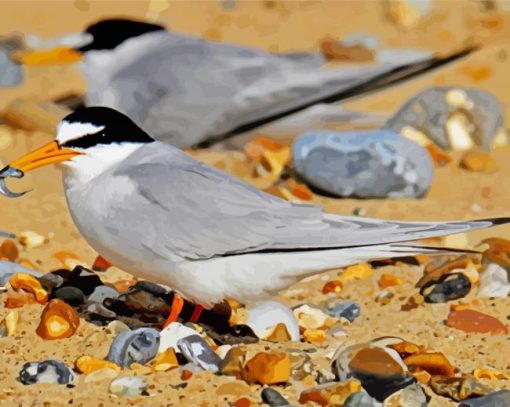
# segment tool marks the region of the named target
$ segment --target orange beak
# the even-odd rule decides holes
[[[68,47],[58,47],[53,49],[47,50],[32,51],[26,52],[22,51],[13,53],[12,58],[16,61],[24,65],[31,66],[37,66],[61,64],[71,64],[83,59],[83,54],[76,50]]]
[[[71,149],[61,148],[56,141],[53,141],[33,151],[10,163],[9,167],[25,172],[47,165],[61,162],[69,160],[74,157],[83,154]]]

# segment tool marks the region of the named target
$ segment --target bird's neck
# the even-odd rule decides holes
[[[71,160],[62,164],[63,172],[64,186],[68,189],[82,186],[114,167],[144,145],[146,143],[123,143],[119,144],[98,145],[94,147],[88,148],[85,154],[76,156]]]

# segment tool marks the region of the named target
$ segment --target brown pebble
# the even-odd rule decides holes
[[[80,320],[73,308],[61,300],[59,299],[52,299],[44,309],[41,316],[41,320],[36,330],[37,334],[44,339],[50,340],[67,338],[73,335],[79,326]]]
[[[508,327],[501,322],[496,318],[478,311],[469,309],[461,309],[459,310],[451,309],[446,322],[447,326],[461,330],[468,333],[489,333],[494,335],[501,334],[508,334]]]
[[[274,384],[287,382],[290,376],[291,369],[290,360],[287,354],[280,352],[259,352],[251,359],[245,365],[243,372],[243,378],[249,383]]]
[[[18,257],[19,253],[19,251],[14,241],[8,239],[3,242],[0,247],[0,258],[5,258],[11,262],[15,261]]]
[[[413,371],[417,371],[422,370],[427,372],[431,375],[440,375],[448,377],[451,377],[455,375],[455,370],[446,357],[442,353],[438,352],[436,353],[419,353],[408,356],[404,359],[404,363]]]

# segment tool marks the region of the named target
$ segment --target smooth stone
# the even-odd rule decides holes
[[[267,404],[271,407],[286,407],[291,405],[277,390],[267,387],[262,390],[261,395],[262,401]]]
[[[501,390],[496,392],[488,394],[487,396],[480,397],[462,401],[457,407],[503,407],[510,406],[510,390]]]
[[[338,319],[343,318],[347,319],[351,324],[355,319],[359,317],[361,310],[359,304],[354,301],[348,301],[341,303],[327,309],[327,313],[331,316]]]
[[[247,324],[259,338],[266,338],[272,331],[277,324],[282,323],[285,325],[292,341],[299,341],[300,339],[299,324],[291,309],[276,301],[262,301],[264,302],[259,302],[247,309],[248,315]]]
[[[190,362],[200,367],[205,370],[216,372],[220,370],[220,366],[222,362],[221,358],[219,357],[205,341],[202,337],[196,335],[192,335],[187,337],[179,339],[177,343],[178,350],[186,357],[186,359]]]
[[[465,297],[471,291],[471,283],[468,277],[462,273],[450,273],[442,276],[436,281],[432,281],[426,284],[420,289],[420,293],[424,298],[425,302],[430,303],[443,303]]]
[[[173,322],[170,324],[160,332],[160,343],[158,352],[161,353],[165,351],[172,346],[177,352],[178,348],[177,343],[180,339],[188,337],[193,335],[200,336],[198,332],[193,329],[182,324],[178,322]]]
[[[146,390],[147,384],[145,380],[139,377],[135,376],[122,376],[114,379],[111,383],[109,389],[110,393],[117,395],[119,395],[131,397],[135,397],[139,395],[143,395],[147,394]]]
[[[41,277],[41,273],[23,266],[19,264],[4,260],[0,260],[0,286],[2,287],[6,285],[9,281],[12,276],[17,273],[22,273],[29,274],[35,277]]]
[[[106,359],[117,364],[122,367],[129,368],[133,363],[144,364],[152,360],[157,355],[160,342],[160,335],[154,328],[139,328],[135,330],[123,332],[116,337],[112,343]]]
[[[100,320],[105,320],[103,319],[109,320],[114,319],[118,316],[114,312],[108,309],[101,304],[99,303],[92,303],[87,306],[87,313],[89,313],[92,318],[96,317]]]
[[[498,132],[504,125],[504,111],[500,102],[490,93],[482,90],[457,87],[431,87],[410,98],[386,124],[386,128],[399,132],[405,131],[406,127],[418,129],[423,133],[433,142],[443,149],[464,149],[459,147],[469,148],[473,145],[477,145],[485,150],[489,150]],[[455,112],[467,111],[469,115],[470,128],[476,129],[472,137],[465,131],[459,131],[458,126],[448,126]]]
[[[38,278],[39,281],[45,290],[50,292],[62,286],[64,282],[64,278],[62,276],[49,272],[51,273],[46,273],[39,277]]]
[[[113,320],[115,321],[111,321],[105,328],[105,332],[112,334],[117,335],[123,332],[126,332],[131,330],[128,325],[127,325],[121,321],[117,320]]]
[[[93,302],[101,304],[103,304],[104,299],[108,298],[112,298],[117,299],[120,295],[120,293],[113,288],[111,287],[102,285],[95,288],[91,295],[89,295],[87,299],[89,302]]]
[[[40,362],[28,362],[23,365],[19,375],[18,380],[25,385],[28,385],[38,383],[61,384],[69,384],[73,382],[75,378],[74,374],[61,360],[50,359]]]
[[[375,398],[377,401],[382,402],[392,394],[412,384],[416,383],[416,379],[410,375],[406,375],[400,378],[384,378],[367,375],[356,374],[355,376],[361,383],[363,387],[371,397]]]
[[[344,197],[377,198],[389,197],[394,198],[410,198],[421,197],[428,191],[434,176],[433,163],[426,149],[391,130],[379,129],[380,130],[347,132],[321,131],[308,132],[298,138],[293,145],[293,159],[294,169],[309,185],[332,195]]]
[[[131,310],[137,313],[144,314],[150,314],[167,315],[170,311],[170,306],[166,299],[159,297],[148,291],[142,289],[131,287],[127,293],[121,294],[117,299],[121,301]]]
[[[510,285],[507,270],[495,263],[490,263],[480,275],[480,279],[478,293],[478,297],[507,297],[510,292]]]
[[[343,407],[377,407],[382,405],[370,396],[370,395],[363,391],[359,391],[350,395],[344,402]]]
[[[86,375],[85,379],[85,383],[89,383],[101,381],[106,380],[111,380],[117,377],[119,373],[115,370],[111,368],[106,367],[95,371],[91,373]]]
[[[76,287],[68,286],[66,287],[61,287],[55,290],[52,295],[55,298],[57,298],[72,306],[77,306],[81,304],[85,301],[85,296],[81,290]]]
[[[426,407],[428,403],[427,397],[422,388],[418,383],[414,383],[393,394],[384,401],[383,406],[384,407],[402,406],[409,407]]]
[[[101,279],[92,271],[82,266],[76,266],[73,270],[64,277],[65,281],[62,287],[69,286],[77,287],[87,296],[92,294],[96,287],[103,285]]]

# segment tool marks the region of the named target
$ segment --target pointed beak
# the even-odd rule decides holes
[[[17,62],[29,66],[38,66],[62,64],[71,64],[79,61],[83,58],[83,54],[73,48],[62,46],[63,47],[58,47],[48,50],[22,51],[16,52],[12,54],[12,59]]]
[[[67,161],[78,155],[83,154],[71,149],[61,148],[55,140],[29,153],[10,163],[10,165],[5,168],[9,168],[25,172],[44,166],[51,164]],[[0,176],[1,178],[5,169],[0,171]]]

